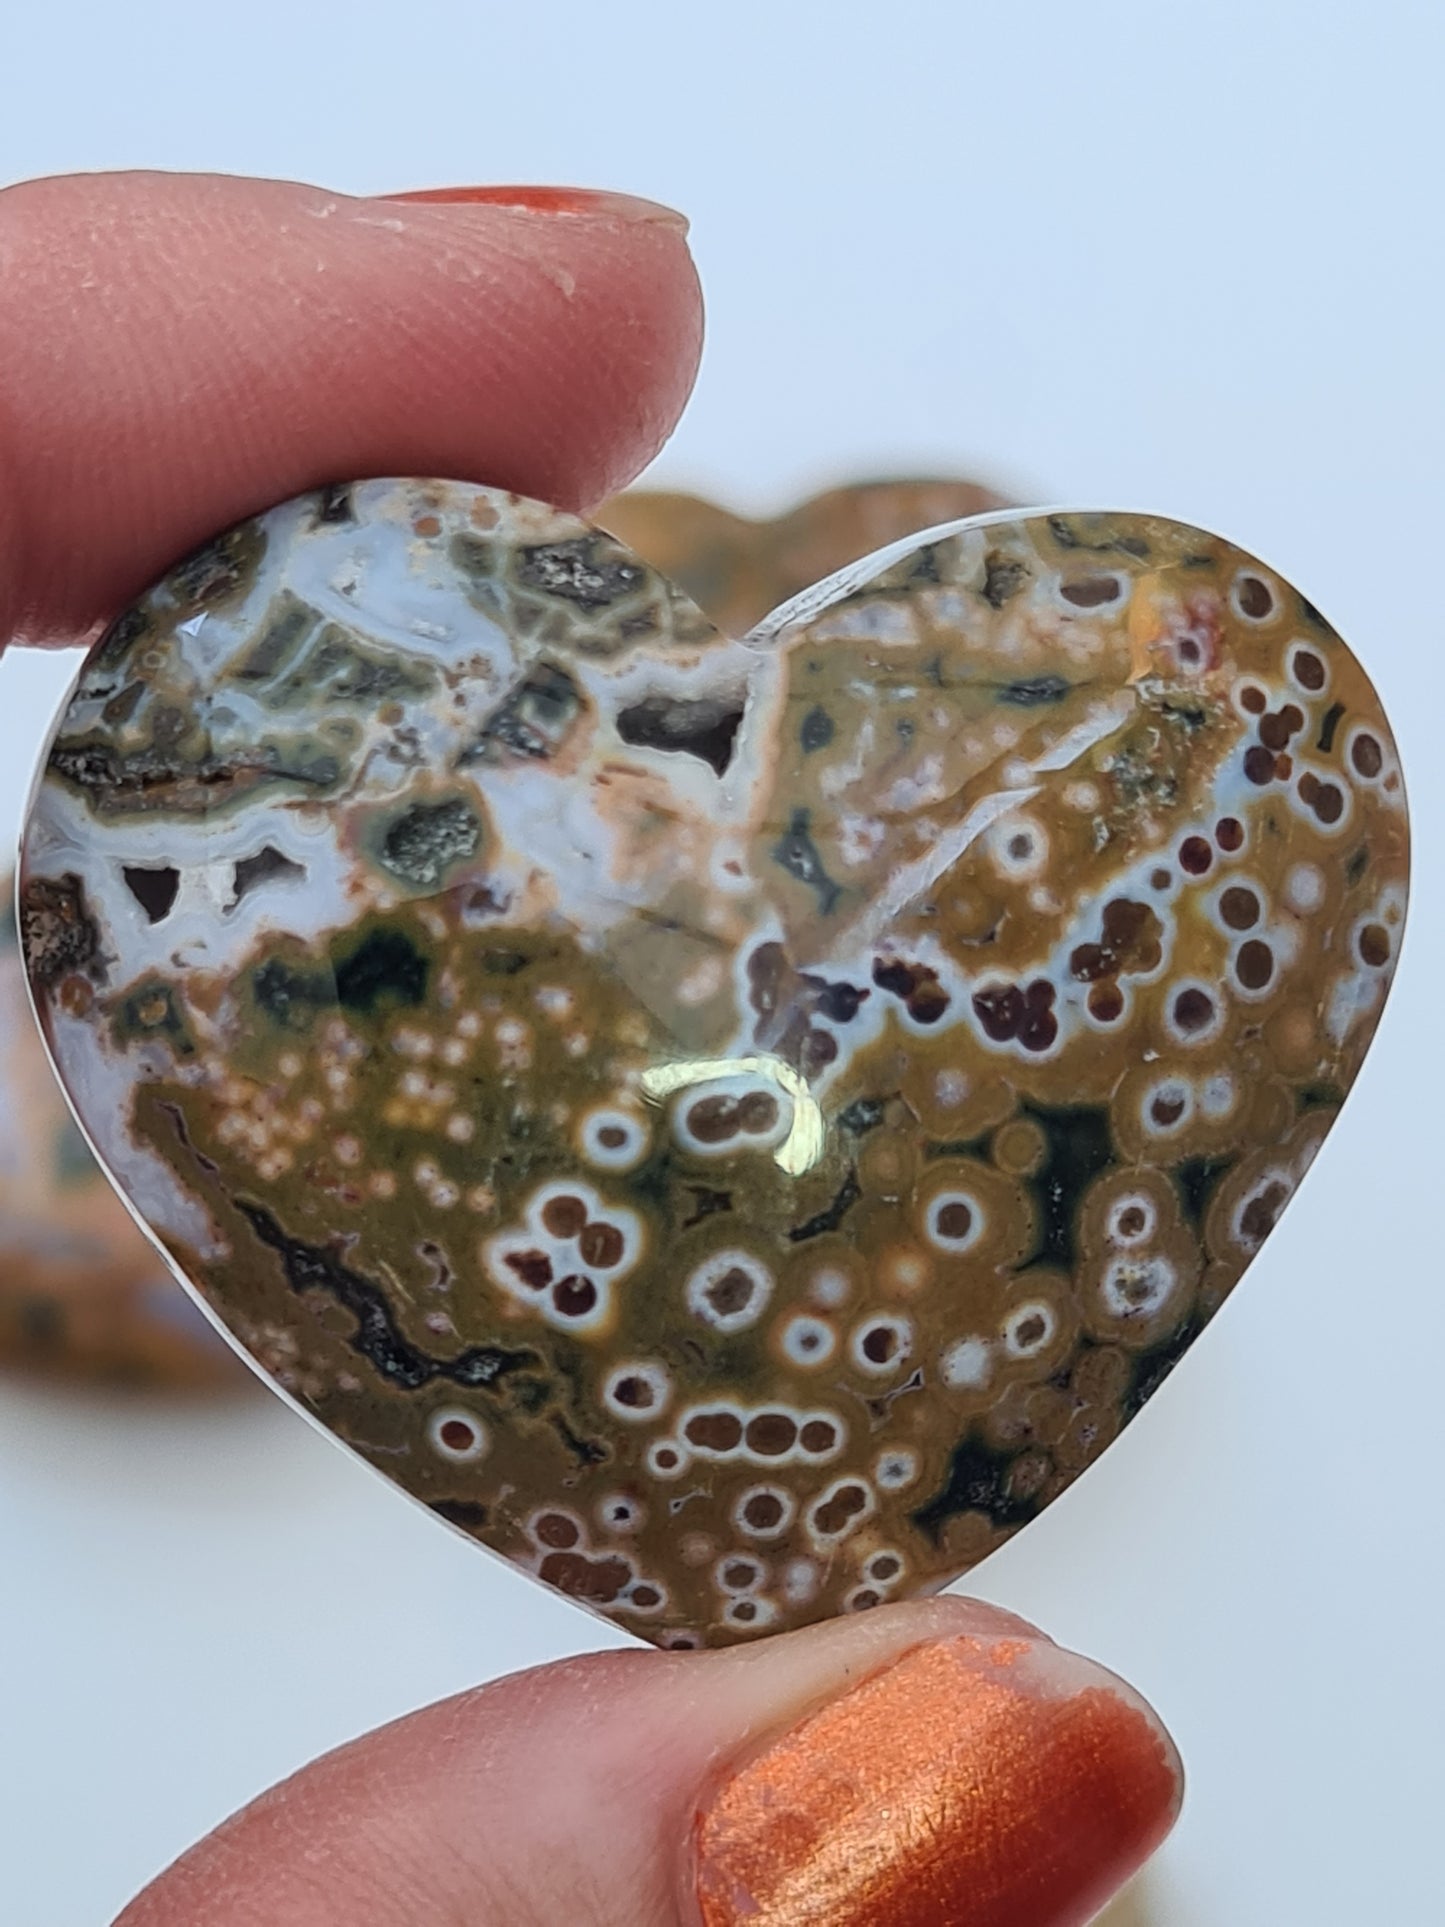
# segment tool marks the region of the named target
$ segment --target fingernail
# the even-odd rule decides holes
[[[585,216],[637,224],[663,225],[687,233],[688,218],[670,207],[642,198],[604,190],[527,185],[493,186],[432,187],[375,197],[400,202],[486,205],[527,212]]]
[[[695,1828],[695,1891],[704,1927],[1082,1927],[1154,1851],[1177,1817],[1183,1778],[1172,1744],[1145,1702],[1105,1671],[1058,1648],[1022,1639],[985,1640],[963,1636],[918,1646],[766,1747],[722,1784],[698,1813]]]

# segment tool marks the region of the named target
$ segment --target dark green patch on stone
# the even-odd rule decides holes
[[[230,674],[234,680],[245,683],[268,681],[290,662],[301,642],[317,622],[317,612],[289,590],[283,590],[264,616],[259,635]]]
[[[430,963],[404,931],[384,927],[372,930],[350,954],[335,965],[335,1000],[344,1009],[370,1014],[379,1003],[393,1001],[414,1006],[424,1001]]]
[[[1345,714],[1345,705],[1336,701],[1326,712],[1323,718],[1316,746],[1321,753],[1328,754],[1332,752],[1336,733],[1339,725]]]
[[[385,701],[426,696],[436,683],[436,670],[421,659],[364,645],[352,633],[335,623],[327,625],[279,686],[275,686],[266,702],[279,708],[335,702],[373,707]]]
[[[257,968],[251,978],[252,992],[259,1007],[275,1024],[290,1030],[306,1029],[319,1010],[334,1001],[334,979],[327,970],[299,970],[279,958],[273,957]]]
[[[545,661],[534,666],[487,719],[474,743],[468,746],[455,761],[459,769],[481,762],[495,762],[509,755],[542,761],[554,755],[583,712],[584,697],[569,672]]]
[[[154,977],[142,982],[122,1000],[113,1020],[113,1034],[121,1044],[163,1036],[177,1056],[193,1055],[195,1046],[180,1012],[172,985]]]
[[[1089,516],[1073,517],[1053,514],[1047,518],[1048,527],[1060,548],[1097,553],[1122,553],[1137,559],[1147,559],[1150,545],[1141,537],[1100,535],[1097,528],[1106,518]]]
[[[142,609],[132,608],[120,616],[109,628],[88,664],[87,679],[93,679],[98,672],[118,672],[138,642],[152,631],[149,614]]]
[[[886,1100],[878,1098],[859,1097],[838,1114],[837,1123],[839,1128],[853,1135],[861,1135],[874,1128],[882,1121],[886,1106]]]
[[[1075,1260],[1078,1211],[1083,1195],[1095,1179],[1117,1161],[1105,1107],[1051,1107],[1024,1105],[1021,1114],[1038,1124],[1045,1136],[1047,1147],[1045,1162],[1028,1182],[1038,1210],[1041,1237],[1032,1260],[1071,1269]]]
[[[194,552],[171,571],[161,587],[180,605],[180,619],[188,619],[201,611],[212,611],[240,598],[251,584],[263,558],[268,539],[260,523],[253,521],[234,528]]]
[[[1232,1156],[1214,1157],[1197,1156],[1184,1161],[1174,1170],[1173,1179],[1186,1220],[1197,1229],[1202,1223],[1210,1201],[1219,1183],[1237,1161]]]
[[[1041,1509],[1036,1499],[1021,1499],[1011,1494],[1007,1486],[1013,1458],[1007,1453],[994,1450],[976,1437],[966,1436],[955,1449],[945,1482],[937,1494],[911,1515],[913,1523],[937,1546],[949,1519],[964,1512],[982,1512],[996,1528],[1007,1529],[1025,1524]]]
[[[805,809],[797,809],[793,813],[788,829],[775,845],[771,853],[774,861],[788,874],[814,891],[822,914],[830,915],[842,894],[841,888],[829,876],[809,833],[809,812]]]
[[[489,1509],[485,1504],[470,1500],[448,1498],[429,1502],[429,1508],[447,1522],[464,1530],[480,1532],[486,1528],[490,1519]]]
[[[1299,1112],[1305,1112],[1322,1109],[1337,1110],[1342,1106],[1346,1093],[1337,1083],[1326,1081],[1301,1086],[1297,1098]]]

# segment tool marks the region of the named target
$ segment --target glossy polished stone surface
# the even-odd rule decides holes
[[[206,1389],[244,1384],[248,1375],[136,1226],[97,1165],[58,1088],[30,1008],[12,912],[14,881],[0,880],[0,1236],[0,1367],[46,1378],[80,1378],[125,1387]]]
[[[291,503],[184,563],[97,647],[62,722],[29,823],[21,881],[24,946],[50,1047],[101,1154],[183,1269],[273,1379],[356,1451],[455,1524],[574,1597],[661,1643],[723,1642],[938,1586],[969,1567],[1061,1493],[1151,1395],[1257,1254],[1331,1126],[1379,1018],[1404,924],[1405,795],[1392,741],[1367,677],[1319,613],[1273,572],[1214,536],[1151,517],[1015,514],[958,526],[859,565],[733,641],[620,543],[546,507],[461,485],[368,483]]]

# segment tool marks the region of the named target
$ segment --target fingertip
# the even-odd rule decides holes
[[[1092,1663],[1037,1638],[974,1631],[942,1634],[914,1644],[731,1768],[698,1809],[688,1887],[702,1927],[785,1927],[804,1920],[838,1926],[1083,1927],[1165,1839],[1179,1811],[1183,1781],[1177,1753],[1155,1714],[1136,1693]]]

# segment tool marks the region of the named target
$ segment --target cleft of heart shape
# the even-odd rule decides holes
[[[120,619],[88,659],[51,743],[24,837],[19,912],[32,993],[59,1076],[110,1176],[185,1278],[269,1379],[345,1444],[458,1529],[631,1631],[669,1647],[732,1641],[943,1586],[1039,1513],[1117,1436],[1208,1322],[1260,1249],[1331,1127],[1378,1023],[1404,926],[1406,799],[1393,742],[1368,677],[1318,611],[1276,573],[1216,536],[1147,515],[1002,512],[933,529],[851,566],[733,639],[616,538],[541,503],[455,482],[372,481],[303,497],[231,532],[182,564]]]

